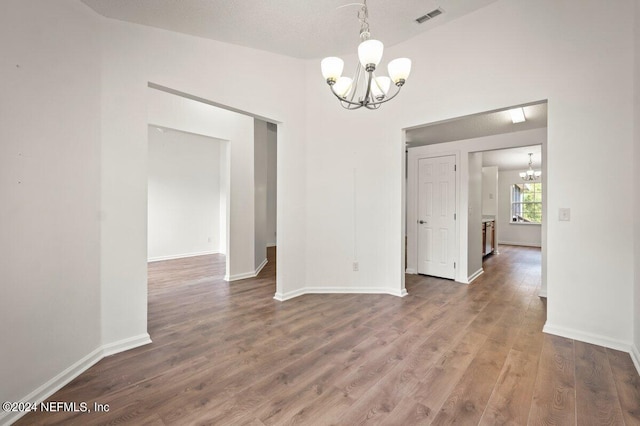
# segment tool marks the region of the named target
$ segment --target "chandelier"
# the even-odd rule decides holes
[[[360,43],[358,47],[358,55],[359,61],[353,78],[342,76],[345,61],[336,57],[328,57],[323,59],[321,63],[322,74],[334,95],[339,99],[342,106],[347,109],[357,109],[363,107],[370,109],[378,109],[381,104],[390,100],[397,96],[409,75],[411,67],[411,60],[407,58],[400,58],[392,60],[388,65],[389,76],[376,76],[374,72],[382,58],[384,46],[382,42],[370,38],[368,19],[368,11],[366,0],[363,0],[362,6],[357,15],[360,22]],[[396,87],[395,92],[392,96],[387,96],[392,82]]]
[[[534,171],[532,167],[532,153],[529,153],[529,167],[527,171],[521,172],[519,174],[521,178],[525,181],[533,181],[538,179],[541,175],[541,171]]]

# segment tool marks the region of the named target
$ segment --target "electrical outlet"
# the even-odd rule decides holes
[[[209,236],[207,240],[209,244],[210,243],[212,242],[212,238],[210,237]]]
[[[359,264],[356,260],[356,262],[353,262],[353,271],[359,271]]]
[[[562,221],[570,221],[570,208],[560,208],[559,211],[559,220]]]

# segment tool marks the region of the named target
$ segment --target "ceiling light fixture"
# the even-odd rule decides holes
[[[519,174],[522,179],[526,181],[532,181],[536,180],[540,177],[542,172],[540,171],[534,171],[532,167],[532,153],[529,153],[529,166],[528,170],[524,172],[520,172]]]
[[[526,119],[524,113],[523,108],[519,107],[514,109],[509,110],[513,124],[524,122],[526,121]]]
[[[342,76],[345,61],[336,57],[328,57],[323,59],[321,63],[322,74],[334,95],[340,100],[342,106],[347,109],[357,109],[363,107],[370,109],[378,109],[381,104],[395,98],[411,72],[411,60],[407,58],[401,58],[395,59],[388,64],[389,76],[376,76],[374,72],[382,58],[384,46],[382,42],[370,38],[368,19],[368,11],[366,0],[364,0],[357,15],[360,21],[360,37],[361,41],[358,47],[359,62],[353,78]],[[392,81],[397,88],[393,96],[387,97]]]

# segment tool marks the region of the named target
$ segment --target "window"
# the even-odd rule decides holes
[[[540,224],[542,217],[542,183],[520,183],[512,185],[511,191],[511,223],[533,223]]]

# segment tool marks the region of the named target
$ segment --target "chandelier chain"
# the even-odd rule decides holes
[[[362,7],[357,15],[361,25],[360,30],[360,35],[361,41],[364,41],[370,39],[370,32],[368,20],[368,10],[366,0],[362,3]]]

